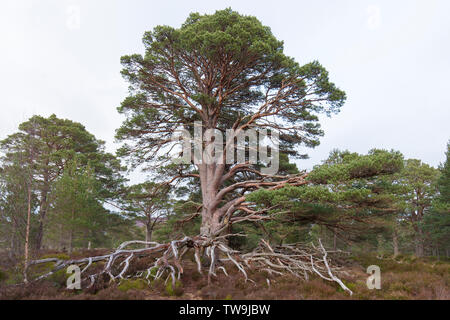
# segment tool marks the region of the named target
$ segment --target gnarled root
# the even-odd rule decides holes
[[[216,271],[220,270],[227,276],[229,276],[225,266],[234,265],[244,277],[245,281],[254,282],[248,277],[247,269],[265,271],[271,275],[291,274],[297,277],[309,280],[309,274],[316,274],[323,279],[336,282],[347,292],[351,295],[352,291],[334,274],[342,272],[340,267],[330,266],[327,256],[328,254],[319,239],[319,248],[312,246],[303,246],[299,244],[291,244],[273,247],[263,239],[260,244],[254,251],[244,254],[232,249],[225,244],[224,239],[232,235],[228,235],[211,239],[203,236],[189,237],[163,244],[155,242],[135,241],[130,241],[123,243],[113,252],[109,254],[75,260],[61,260],[57,258],[51,258],[32,261],[28,264],[27,269],[31,266],[43,263],[54,262],[53,270],[31,281],[37,281],[50,276],[56,272],[71,265],[78,265],[81,270],[82,282],[88,282],[87,287],[91,287],[100,276],[108,275],[111,281],[129,278],[134,276],[145,277],[149,282],[149,278],[158,279],[166,277],[165,282],[171,279],[173,287],[183,273],[182,258],[189,250],[193,250],[198,272],[203,274],[201,259],[202,252],[209,258],[209,267],[207,273],[208,281],[217,276]],[[134,259],[147,256],[156,256],[154,263],[144,270],[127,274]],[[105,262],[104,268],[98,273],[87,275],[87,271],[92,264],[101,261]],[[130,249],[130,246],[142,245],[146,247],[137,249]],[[270,285],[270,279],[266,280]]]

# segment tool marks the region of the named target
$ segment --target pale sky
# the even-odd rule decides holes
[[[348,98],[340,114],[321,120],[325,135],[317,148],[307,150],[311,159],[298,161],[299,169],[308,169],[326,158],[331,149],[338,148],[363,153],[374,147],[399,150],[408,158],[417,158],[434,166],[443,161],[447,142],[450,138],[450,1],[363,1],[359,0],[285,1],[223,1],[177,0],[155,1],[133,0],[0,0],[0,140],[16,131],[19,124],[35,114],[47,116],[53,113],[60,117],[80,122],[98,138],[107,141],[107,151],[114,152],[118,146],[114,141],[114,133],[124,119],[115,109],[127,94],[127,84],[121,77],[120,57],[125,54],[143,53],[142,34],[160,24],[179,27],[190,12],[210,13],[229,7],[243,14],[253,15],[270,27],[277,38],[285,42],[285,52],[302,64],[316,59],[329,70],[331,80],[347,93]]]

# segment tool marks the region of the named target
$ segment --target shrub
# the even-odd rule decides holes
[[[150,272],[149,279],[154,279],[155,275],[156,276],[158,269],[158,267],[154,267],[150,269]],[[147,275],[147,273],[143,273],[146,275]]]
[[[39,259],[56,258],[62,260],[67,260],[71,258],[66,254],[62,253],[57,253],[59,254],[47,254],[40,257]]]
[[[0,270],[0,282],[5,281],[7,278],[8,280],[8,275],[1,269]]]
[[[7,280],[8,278],[8,277],[7,273],[3,271],[0,269],[0,283]]]
[[[67,269],[65,268],[62,269],[57,271],[48,278],[52,283],[58,287],[65,287],[66,285],[67,280],[70,275],[67,273]]]

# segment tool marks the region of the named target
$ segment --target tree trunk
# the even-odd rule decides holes
[[[59,226],[59,250],[63,251],[64,245],[65,247],[64,242],[63,230],[63,226],[61,223]]]
[[[71,254],[73,249],[72,245],[73,239],[73,230],[71,229],[69,234],[68,247],[68,252],[69,256]]]
[[[393,246],[394,254],[394,258],[398,256],[399,254],[398,237],[397,231],[394,228],[393,235]]]
[[[36,242],[35,247],[38,252],[41,249],[42,245],[44,229],[44,221],[46,213],[46,209],[41,209],[40,212],[39,222],[38,229],[36,237]]]
[[[16,243],[15,238],[16,240],[16,235],[17,225],[15,219],[13,221],[13,227],[11,235],[10,246],[10,251],[8,255],[10,259],[14,259],[14,258],[16,255]]]
[[[336,251],[337,247],[337,234],[336,229],[334,229],[333,238],[333,250]]]
[[[11,235],[10,248],[8,255],[10,259],[13,259],[14,258],[15,250],[15,235],[14,233]]]

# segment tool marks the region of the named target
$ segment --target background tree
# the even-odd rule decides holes
[[[428,214],[424,216],[422,227],[429,237],[435,250],[436,255],[439,255],[439,251],[443,249],[448,258],[450,255],[450,181],[450,142],[447,146],[446,159],[445,163],[440,167],[441,174],[437,182],[437,188],[440,194],[432,201],[432,206]]]

